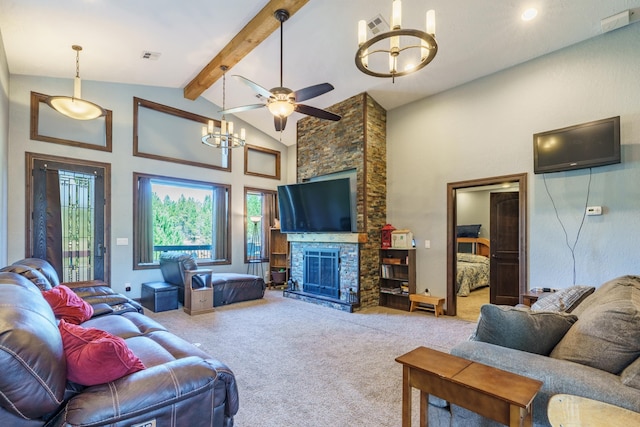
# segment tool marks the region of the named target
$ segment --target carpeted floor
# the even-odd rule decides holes
[[[176,334],[195,344],[230,367],[236,375],[240,398],[240,409],[235,419],[235,425],[241,427],[314,427],[331,426],[370,427],[399,426],[401,419],[401,399],[402,367],[393,359],[419,346],[425,346],[444,351],[469,337],[475,327],[475,323],[444,316],[437,318],[423,311],[411,313],[380,307],[349,313],[283,297],[281,290],[267,290],[263,299],[218,307],[215,312],[191,317],[180,310],[156,313],[146,310],[147,314]],[[414,425],[418,422],[417,391],[414,395]]]
[[[485,287],[472,291],[467,297],[457,297],[457,313],[456,317],[460,319],[476,322],[480,313],[480,307],[484,304],[488,304],[490,299],[490,287]]]

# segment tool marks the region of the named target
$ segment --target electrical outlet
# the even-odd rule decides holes
[[[430,240],[425,240],[425,248],[427,249],[431,248],[431,244]]]
[[[128,283],[123,284],[125,285],[125,290],[126,292],[130,292],[131,290],[131,285],[132,284]]]

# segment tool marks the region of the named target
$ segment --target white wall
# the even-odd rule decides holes
[[[281,151],[283,164],[281,181],[272,179],[244,175],[244,155],[242,149],[232,152],[232,173],[143,158],[133,156],[133,96],[210,117],[219,117],[219,107],[201,98],[191,101],[184,98],[181,89],[175,89],[83,81],[83,97],[113,111],[113,153],[30,140],[29,108],[31,91],[47,94],[70,94],[73,86],[71,79],[57,79],[16,75],[11,75],[8,182],[11,189],[8,220],[8,241],[12,242],[8,249],[8,261],[13,262],[25,256],[25,152],[34,152],[110,163],[112,168],[111,193],[112,210],[111,214],[112,226],[110,239],[111,257],[111,284],[116,291],[124,293],[124,284],[130,282],[133,290],[127,295],[135,298],[140,296],[140,284],[148,281],[161,280],[162,276],[159,270],[133,270],[132,261],[133,223],[133,172],[148,173],[227,184],[231,184],[232,238],[232,265],[214,267],[214,271],[247,272],[243,256],[244,204],[244,186],[266,189],[273,189],[287,181],[287,146],[235,118],[235,125],[247,127],[247,143]],[[117,237],[129,238],[129,246],[115,246]],[[185,143],[200,144],[199,139]]]
[[[490,234],[490,191],[461,191],[459,190],[456,195],[457,225],[481,224],[479,237],[489,238]]]
[[[532,134],[539,132],[617,115],[621,116],[622,164],[594,168],[588,205],[603,205],[606,215],[586,218],[576,250],[576,283],[598,285],[619,275],[640,273],[637,254],[640,231],[640,137],[640,56],[637,51],[640,34],[640,25],[635,24],[451,90],[388,112],[387,148],[388,164],[387,220],[396,227],[412,229],[417,241],[418,275],[418,291],[427,287],[437,294],[446,296],[446,184],[452,182],[526,172],[528,176],[529,206],[529,287],[565,287],[573,284],[573,269],[570,252],[544,186],[543,175],[533,175]],[[546,174],[546,180],[570,239],[575,240],[585,202],[589,172],[583,170]],[[424,239],[431,239],[431,249],[424,249]]]
[[[9,118],[9,73],[3,41],[1,32],[0,35],[0,265],[7,265],[7,258],[8,238],[7,234],[8,208],[8,164]]]

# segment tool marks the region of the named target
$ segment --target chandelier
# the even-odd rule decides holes
[[[66,96],[49,96],[45,101],[50,107],[64,115],[73,119],[82,120],[91,120],[105,115],[106,113],[103,108],[91,102],[81,99],[81,80],[79,74],[79,53],[83,48],[78,45],[73,45],[72,49],[76,51],[76,75],[74,79],[74,91],[72,97]]]
[[[224,65],[220,67],[223,72],[223,95],[221,124],[219,131],[214,133],[214,124],[213,120],[209,120],[207,126],[202,128],[202,143],[209,146],[223,149],[223,153],[226,157],[228,153],[228,149],[244,146],[246,133],[244,128],[241,127],[240,134],[234,133],[234,127],[231,121],[227,122],[224,115],[226,99],[226,72],[229,68]]]
[[[394,0],[392,6],[391,30],[377,35],[367,41],[367,23],[364,19],[358,22],[358,40],[359,48],[356,53],[355,62],[358,69],[366,74],[377,77],[391,78],[394,83],[396,78],[412,73],[424,67],[432,61],[437,53],[438,47],[435,38],[435,10],[429,10],[426,15],[426,32],[414,29],[401,29],[401,0]],[[382,69],[388,62],[388,69]],[[382,42],[388,40],[387,46]],[[383,60],[375,60],[383,56]],[[400,60],[402,55],[402,64]]]

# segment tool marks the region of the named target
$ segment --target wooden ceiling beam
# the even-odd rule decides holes
[[[270,35],[280,27],[280,23],[274,16],[275,11],[279,9],[286,9],[291,17],[310,0],[270,0],[266,6],[210,61],[184,89],[184,98],[194,100],[221,78],[223,73],[220,67],[224,65],[230,69]]]

